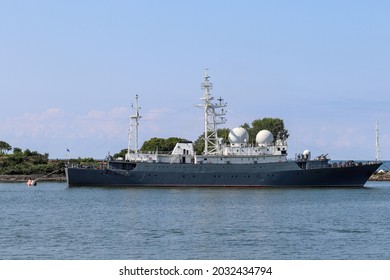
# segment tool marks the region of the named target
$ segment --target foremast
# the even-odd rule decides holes
[[[209,81],[210,77],[208,74],[208,70],[206,68],[204,77],[204,81],[201,85],[201,87],[204,91],[202,99],[203,103],[196,106],[204,110],[204,139],[205,143],[204,154],[209,155],[217,154],[221,153],[220,145],[217,132],[217,127],[218,125],[226,123],[226,119],[225,117],[227,111],[223,109],[228,105],[221,98],[218,99],[218,103],[213,103],[214,98],[211,94],[210,90],[211,91],[214,85]]]
[[[138,133],[139,121],[141,118],[140,112],[139,112],[141,108],[139,107],[138,100],[138,95],[136,95],[135,98],[135,107],[133,103],[131,106],[134,112],[134,114],[130,116],[130,122],[128,140],[128,147],[127,156],[126,154],[127,159],[130,158],[130,153],[133,153],[132,152],[136,154],[138,153]]]

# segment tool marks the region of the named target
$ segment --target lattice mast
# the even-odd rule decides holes
[[[209,81],[210,77],[208,74],[208,70],[206,68],[205,72],[204,81],[201,85],[201,87],[204,91],[203,97],[200,99],[204,102],[196,107],[204,109],[204,138],[205,144],[204,153],[205,155],[212,154],[218,154],[220,151],[220,146],[218,137],[217,132],[217,127],[218,125],[226,123],[226,117],[225,119],[226,112],[223,108],[227,106],[227,105],[222,98],[218,98],[218,103],[213,103],[214,97],[212,97],[210,92],[213,87],[212,83]]]
[[[135,113],[135,114],[130,116],[129,136],[128,139],[128,154],[129,154],[133,151],[134,153],[138,153],[138,133],[139,121],[141,117],[139,112],[141,108],[139,107],[138,102],[138,95],[136,95],[135,98],[135,107],[134,104],[131,104],[131,107]]]

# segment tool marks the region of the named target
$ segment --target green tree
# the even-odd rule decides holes
[[[261,119],[257,119],[252,122],[252,127],[249,127],[246,123],[242,126],[247,129],[249,134],[250,142],[253,143],[255,142],[257,133],[262,130],[269,130],[273,135],[275,140],[278,139],[286,140],[289,136],[288,130],[284,128],[284,122],[282,119],[278,118],[265,118]]]
[[[12,149],[12,148],[8,143],[4,141],[0,141],[0,154],[4,154]]]
[[[194,150],[195,154],[199,155],[203,153],[204,151],[205,146],[204,137],[205,134],[204,133],[198,137],[197,140],[194,141]]]
[[[32,151],[28,149],[22,152],[22,149],[15,147],[13,149],[13,153],[11,154],[4,155],[5,151],[8,151],[12,149],[11,146],[3,141],[0,141],[1,148],[0,155],[0,174],[13,175],[17,175],[22,174],[26,175],[31,174],[46,174],[54,172],[58,174],[64,174],[65,161],[49,161],[49,154],[47,153],[41,154],[36,151]]]
[[[201,135],[200,135],[194,143],[194,147],[195,153],[199,155],[203,153],[204,151],[205,146],[204,139],[204,133]],[[226,128],[221,128],[223,129],[218,129],[217,132],[218,138],[222,138],[225,143],[229,143],[228,134],[229,136],[230,129]]]
[[[191,143],[191,141],[184,139],[175,137],[171,137],[166,139],[162,138],[151,138],[151,139],[144,142],[141,148],[141,151],[147,152],[149,151],[153,152],[157,150],[159,151],[166,152],[171,152],[174,148],[177,142],[178,143]]]
[[[114,154],[113,158],[114,157],[115,158],[120,158],[118,157],[125,158],[125,156],[127,153],[128,149],[123,149],[118,153]]]
[[[28,157],[33,155],[33,151],[32,153],[29,149],[25,149],[23,153],[24,156]]]
[[[16,155],[22,155],[23,153],[22,149],[15,147],[13,149],[13,154]]]

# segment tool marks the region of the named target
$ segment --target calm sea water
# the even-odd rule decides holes
[[[21,183],[0,183],[0,259],[390,259],[390,182],[369,182],[366,188],[347,189],[315,188],[274,189],[268,188],[251,189],[247,188],[188,188],[69,188],[63,183],[41,183],[33,188]]]

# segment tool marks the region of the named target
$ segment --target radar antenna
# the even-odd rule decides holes
[[[223,108],[227,106],[227,105],[222,98],[218,98],[219,103],[213,103],[214,97],[212,97],[210,92],[214,85],[209,81],[208,69],[205,69],[204,81],[201,85],[201,87],[204,91],[202,99],[203,103],[196,106],[204,110],[204,137],[205,143],[204,154],[219,154],[220,150],[217,132],[217,127],[218,125],[226,123],[226,117],[225,119],[226,112]],[[216,110],[220,108],[222,110]],[[216,119],[219,118],[219,120]]]

